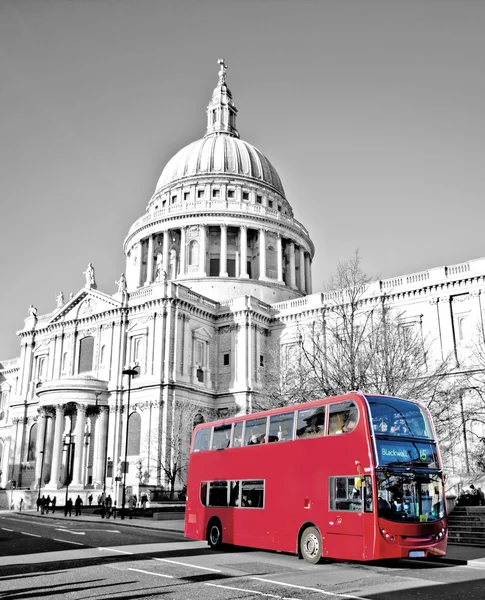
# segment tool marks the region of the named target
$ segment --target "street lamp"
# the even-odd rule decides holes
[[[130,396],[131,392],[131,381],[134,376],[138,374],[138,370],[135,368],[128,368],[122,371],[122,375],[128,375],[128,391],[127,404],[126,427],[125,452],[123,470],[123,479],[122,502],[121,519],[125,519],[126,486],[127,464],[128,441],[129,425]]]
[[[67,444],[65,441],[65,446],[67,446],[66,467],[66,484],[65,505],[65,516],[67,516],[67,507],[69,488],[70,479],[71,473],[70,474],[71,456],[72,436],[73,414],[71,411],[70,420],[69,436],[66,436]]]

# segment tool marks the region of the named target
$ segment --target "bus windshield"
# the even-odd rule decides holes
[[[373,430],[376,435],[433,439],[432,431],[425,411],[417,404],[411,402],[389,397],[373,396],[366,396],[370,410],[370,416]]]
[[[395,473],[385,469],[377,473],[378,515],[382,518],[393,521],[404,522],[431,522],[443,519],[445,514],[443,486],[439,473]]]

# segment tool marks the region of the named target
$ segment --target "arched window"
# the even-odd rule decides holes
[[[189,266],[198,266],[199,262],[199,245],[197,241],[196,240],[192,240],[189,245],[189,253],[188,260]]]
[[[31,426],[28,446],[27,461],[34,461],[36,456],[37,427],[38,429],[37,422]]]
[[[94,337],[89,336],[80,340],[79,362],[79,366],[78,373],[88,372],[92,371],[93,363]]]
[[[106,356],[106,345],[104,345],[101,347],[100,354],[100,366],[103,367],[105,366]]]
[[[128,438],[127,455],[131,456],[140,454],[141,440],[140,441],[141,431],[141,417],[137,412],[133,412],[130,416],[128,422]]]

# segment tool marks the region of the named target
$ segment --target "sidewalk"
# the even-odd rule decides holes
[[[98,514],[83,514],[75,518],[73,509],[72,516],[64,517],[64,507],[58,507],[55,513],[50,512],[43,514],[33,509],[24,510],[20,513],[19,511],[11,511],[10,513],[26,515],[43,519],[58,519],[67,522],[73,521],[96,522],[104,522],[123,523],[123,525],[128,526],[158,530],[167,531],[179,532],[183,533],[184,527],[184,513],[176,514],[176,518],[174,518],[174,513],[157,513],[163,517],[158,519],[137,517],[121,519],[118,514],[116,518],[104,519]]]
[[[114,523],[121,523],[125,526],[144,528],[163,531],[169,531],[183,533],[184,527],[183,513],[178,514],[170,513],[158,513],[158,519],[150,518],[135,517],[131,519],[126,518],[122,521],[118,515],[116,519],[111,518],[106,521]],[[453,545],[449,544],[447,550],[447,556],[427,559],[427,562],[432,562],[436,564],[467,565],[485,569],[485,548],[480,548],[462,545]],[[28,516],[49,519],[58,519],[66,522],[73,521],[98,522],[105,521],[99,515],[83,514],[79,517],[64,517],[62,506],[54,513],[42,514],[34,510],[25,510],[20,513],[16,510],[9,513],[28,515]],[[423,559],[407,559],[421,561]]]

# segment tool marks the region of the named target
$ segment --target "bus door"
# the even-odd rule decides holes
[[[344,477],[329,477],[329,507],[326,537],[323,543],[325,557],[353,560],[363,560],[373,553],[374,521],[372,511],[372,493],[371,480],[369,476],[362,477],[358,476]]]

